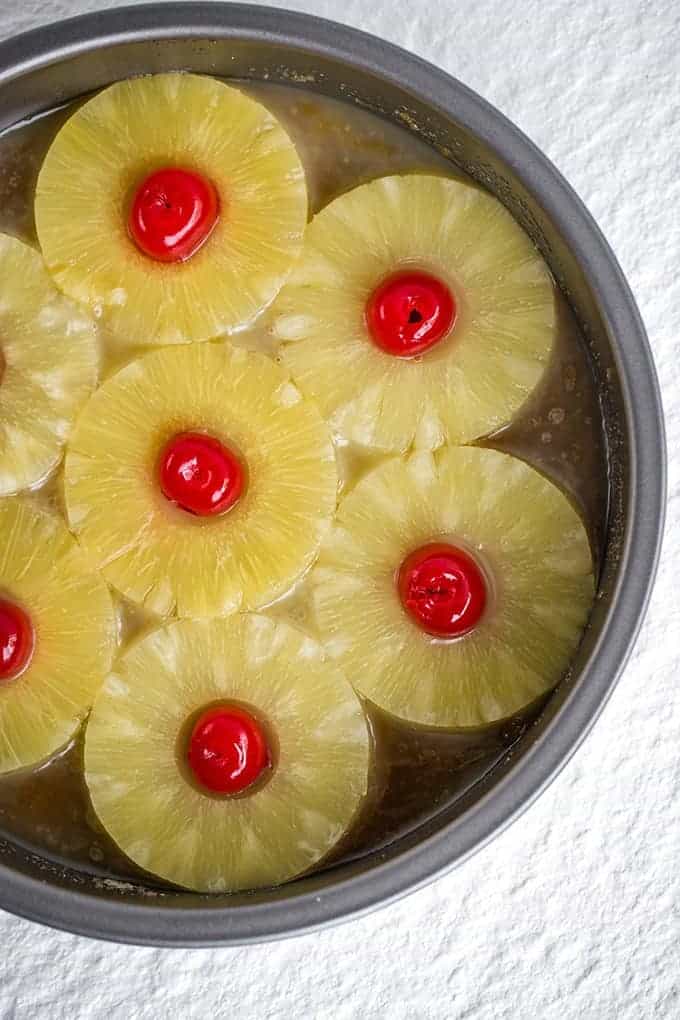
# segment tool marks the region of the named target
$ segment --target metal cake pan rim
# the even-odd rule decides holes
[[[503,777],[459,817],[393,859],[379,863],[363,873],[334,881],[329,888],[302,892],[281,900],[232,906],[179,907],[104,898],[22,873],[0,860],[0,906],[20,916],[75,933],[122,942],[166,946],[240,945],[298,934],[366,913],[417,889],[471,856],[527,808],[564,766],[590,730],[610,694],[628,658],[644,616],[658,562],[663,530],[666,458],[660,394],[648,341],[634,300],[613,253],[584,205],[554,166],[509,120],[460,82],[416,56],[368,34],[313,16],[249,4],[197,3],[151,4],[87,14],[25,33],[0,43],[0,87],[19,84],[30,71],[101,47],[171,38],[234,39],[271,44],[342,62],[348,72],[368,72],[395,85],[428,106],[447,113],[497,153],[551,219],[587,277],[610,337],[622,388],[630,469],[626,498],[629,512],[618,576],[599,638],[574,686],[539,737]],[[635,556],[635,570],[627,569]]]

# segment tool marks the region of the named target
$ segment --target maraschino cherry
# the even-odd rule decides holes
[[[391,276],[378,286],[369,299],[366,308],[366,319],[370,335],[377,346],[386,352],[400,358],[410,358],[424,353],[445,337],[450,332],[456,317],[456,302],[449,288],[438,278],[425,272],[411,271],[402,271]]]
[[[166,498],[186,512],[199,516],[209,516],[224,513],[236,504],[242,494],[244,486],[244,468],[239,458],[216,438],[199,432],[185,432],[174,437],[165,447],[159,460],[159,476],[161,489]]]
[[[199,786],[213,793],[232,794],[240,793],[256,782],[271,763],[270,753],[262,725],[248,711],[236,706],[224,706],[209,709],[201,715],[193,727],[189,741],[187,760],[194,777]]]
[[[29,616],[21,607],[9,600],[0,599],[0,682],[12,680],[19,676],[28,665],[33,654],[35,641],[34,629]]]
[[[479,566],[469,554],[455,546],[443,543],[432,543],[417,549],[406,558],[400,568],[397,581],[399,594],[404,608],[418,626],[427,633],[442,638],[460,637],[473,629],[480,620],[487,602],[486,584]]]
[[[167,167],[150,174],[139,186],[132,201],[128,223],[130,235],[139,249],[152,259],[163,262],[183,262],[192,257],[209,237],[219,218],[219,197],[212,182],[200,174],[183,168]]]

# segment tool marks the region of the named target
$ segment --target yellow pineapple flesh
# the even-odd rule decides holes
[[[57,466],[76,414],[96,385],[99,360],[98,340],[93,320],[58,292],[45,268],[40,254],[19,240],[0,233],[0,497],[38,485]]]
[[[294,146],[276,119],[261,105],[236,89],[209,77],[186,74],[163,74],[117,82],[81,106],[59,131],[47,155],[38,180],[35,204],[36,227],[46,262],[59,287],[94,310],[112,331],[132,343],[171,343],[210,338],[237,329],[252,320],[275,296],[298,254],[307,217],[305,175]],[[137,248],[127,231],[128,214],[134,192],[151,173],[167,167],[186,169],[209,179],[218,191],[220,218],[206,243],[187,261],[169,264],[151,259]]]
[[[405,459],[390,460],[362,479],[340,505],[336,521],[311,575],[312,617],[327,650],[362,694],[394,715],[417,723],[442,727],[471,727],[487,724],[517,712],[559,682],[581,639],[594,596],[591,554],[584,525],[564,494],[524,462],[493,450],[478,448],[445,448],[435,453],[420,451]],[[408,616],[398,595],[396,575],[407,556],[432,542],[448,542],[473,554],[487,579],[487,606],[476,628],[451,641],[432,637]]]
[[[350,827],[366,794],[370,746],[366,721],[360,703],[337,667],[325,660],[318,645],[296,629],[263,616],[243,614],[225,620],[176,622],[147,636],[128,650],[104,685],[91,714],[86,732],[84,772],[97,818],[124,853],[139,866],[175,884],[204,892],[232,891],[285,882],[318,863]],[[186,725],[205,706],[235,704],[251,709],[265,721],[274,750],[269,780],[236,797],[207,795],[186,777]]]
[[[117,636],[117,624],[107,585],[87,567],[84,556],[60,520],[33,507],[26,499],[11,498],[0,501],[0,597],[22,607],[28,615],[34,631],[34,651],[24,671],[14,679],[0,682],[0,773],[11,771],[43,761],[69,741],[84,718],[111,663]]]
[[[256,609],[281,596],[313,562],[336,506],[337,474],[331,437],[315,406],[305,400],[281,369],[266,356],[227,345],[210,343],[157,350],[123,368],[94,394],[80,418],[70,444],[65,467],[65,493],[69,520],[94,564],[100,567],[108,581],[127,597],[157,613],[196,617],[222,615],[241,608]],[[247,484],[241,499],[225,514],[209,517],[192,516],[165,498],[159,484],[157,460],[172,437],[194,431],[203,432],[236,450],[246,467]]]
[[[307,229],[302,256],[272,309],[274,333],[281,343],[281,358],[305,394],[315,398],[340,438],[387,451],[403,452],[412,446],[431,450],[445,443],[471,441],[501,426],[512,417],[541,377],[552,346],[555,325],[554,288],[546,266],[531,241],[497,199],[470,184],[442,177],[415,174],[380,178],[342,195],[317,214]],[[450,331],[435,345],[417,358],[396,357],[377,346],[371,338],[366,317],[367,302],[381,283],[400,270],[421,270],[441,280],[454,296],[458,311]]]

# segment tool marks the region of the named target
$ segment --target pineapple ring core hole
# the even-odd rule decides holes
[[[216,800],[231,800],[255,795],[267,785],[275,773],[279,760],[279,743],[274,729],[269,720],[255,707],[250,704],[233,699],[227,701],[219,700],[202,705],[187,718],[180,728],[177,739],[176,756],[180,774],[193,789],[202,795]],[[247,736],[255,739],[251,753],[255,755],[254,764],[248,768],[248,763],[243,761],[244,747],[235,745],[226,749],[225,772],[229,767],[230,761],[235,762],[238,774],[234,781],[225,783],[228,788],[216,789],[202,781],[190,759],[193,745],[195,751],[201,749],[195,745],[197,731],[209,716],[230,716],[236,723],[240,722]],[[220,744],[220,734],[216,732],[217,743]],[[228,732],[225,726],[222,731],[222,737]],[[232,731],[240,729],[237,724]]]
[[[487,574],[477,558],[458,544],[440,541],[428,543],[417,548],[406,557],[396,572],[395,580],[401,603],[408,616],[425,633],[440,639],[459,639],[474,630],[487,611],[489,600],[489,583]]]
[[[143,179],[134,192],[128,215],[128,231],[137,248],[145,255],[157,261],[169,263],[184,262],[191,258],[208,240],[220,217],[220,198],[212,181],[204,175],[186,168],[167,166],[153,172]]]
[[[10,599],[0,598],[0,683],[10,682],[19,678],[29,666],[35,649],[35,630],[29,614],[19,605]]]
[[[243,495],[247,485],[247,471],[244,459],[214,436],[197,430],[192,430],[177,434],[164,446],[158,461],[158,479],[161,490],[166,499],[184,512],[200,517],[222,515],[234,507]]]
[[[412,358],[425,353],[451,333],[456,321],[458,312],[456,299],[450,287],[439,277],[431,273],[415,269],[402,269],[387,277],[373,291],[366,302],[365,317],[369,334],[374,343],[385,352],[399,358]]]

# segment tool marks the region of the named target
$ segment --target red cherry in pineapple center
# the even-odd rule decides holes
[[[14,679],[23,672],[29,663],[33,653],[35,640],[33,626],[27,613],[19,606],[9,600],[0,600],[0,682]]]
[[[391,276],[378,286],[367,302],[366,317],[368,328],[373,341],[384,351],[397,357],[406,358],[421,354],[428,350],[448,334],[454,323],[456,315],[456,305],[454,297],[449,288],[438,278],[424,272],[404,271]]]
[[[271,763],[270,753],[262,726],[252,715],[240,707],[228,706],[212,708],[203,713],[195,724],[190,736],[187,757],[189,765],[195,779],[200,786],[213,793],[230,794],[240,793],[256,781]]]
[[[195,172],[181,168],[167,167],[152,173],[139,186],[134,196],[129,216],[129,232],[137,247],[150,258],[163,262],[182,262],[194,255],[207,239],[215,226],[219,217],[219,200],[216,189],[210,180]]]
[[[217,439],[209,435],[197,432],[186,432],[175,436],[162,451],[159,463],[159,478],[161,489],[166,498],[186,512],[199,516],[210,516],[223,513],[232,508],[240,498],[244,487],[244,468],[238,457]]]
[[[482,572],[473,558],[461,549],[449,544],[433,543],[424,546],[410,554],[401,565],[398,576],[398,590],[404,608],[421,629],[434,636],[446,638],[459,637],[473,629],[479,621],[485,609],[487,597],[486,585]]]

